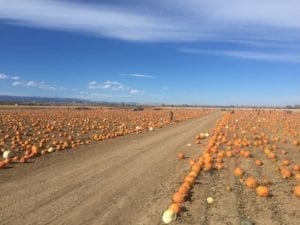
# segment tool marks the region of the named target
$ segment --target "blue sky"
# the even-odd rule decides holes
[[[51,0],[0,0],[0,94],[13,95],[58,97],[73,97],[94,100],[152,103],[197,104],[283,105],[300,103],[300,11],[300,1],[259,0],[247,1],[228,0],[225,4],[217,0],[163,0],[157,1],[117,0],[103,1],[89,0],[83,1]]]

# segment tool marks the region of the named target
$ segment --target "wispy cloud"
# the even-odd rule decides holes
[[[22,86],[22,83],[20,82],[13,82],[12,85],[13,87]]]
[[[121,90],[125,90],[127,88],[124,85],[119,82],[115,81],[109,81],[109,80],[102,83],[99,83],[95,81],[89,82],[88,85],[88,89],[93,89],[91,90],[100,89],[105,89],[103,90],[107,89],[115,91]]]
[[[0,18],[8,20],[8,22],[24,26],[30,26],[61,30],[78,31],[100,36],[105,37],[114,38],[132,41],[150,41],[163,39],[167,39],[175,33],[173,25],[167,22],[164,17],[157,15],[148,15],[137,10],[123,7],[108,6],[103,4],[94,4],[72,3],[69,1],[31,0],[21,1],[23,0],[12,0],[8,2],[0,0]]]
[[[11,84],[14,87],[21,87],[34,88],[38,88],[44,90],[54,91],[59,90],[66,90],[66,88],[61,86],[54,86],[42,81],[43,82],[33,81],[16,81]]]
[[[9,23],[25,26],[31,26],[52,29],[82,32],[103,37],[113,38],[131,41],[172,42],[177,41],[197,41],[201,40],[231,42],[262,42],[266,43],[270,40],[299,43],[300,38],[300,13],[300,2],[296,0],[285,1],[279,0],[256,0],[250,1],[228,0],[223,4],[217,0],[191,0],[187,1],[175,0],[161,0],[153,4],[153,2],[141,1],[134,5],[130,4],[110,4],[81,3],[68,1],[48,0],[0,0],[0,18]]]
[[[130,77],[145,78],[155,79],[157,77],[155,77],[151,75],[140,74],[134,73],[130,74],[126,74],[122,73],[124,74],[120,74],[120,76],[124,76],[125,78],[125,76]]]
[[[8,79],[8,76],[4,74],[0,74],[0,80],[3,80]]]
[[[252,51],[242,51],[234,50],[236,51],[230,50],[222,50],[224,51],[218,50],[207,50],[199,49],[187,48],[183,48],[178,50],[181,52],[191,54],[209,54],[222,56],[238,58],[245,59],[257,60],[270,61],[288,62],[293,63],[300,63],[300,54],[282,53],[271,53]]]
[[[143,91],[134,89],[131,89],[130,92],[130,94],[136,95],[139,94],[143,94]]]
[[[126,92],[130,94],[135,94],[133,95],[139,94],[143,94],[144,92],[144,91],[136,89],[134,89],[128,86],[117,81],[113,81],[107,80],[109,81],[102,82],[92,81],[88,83],[88,89],[91,90],[95,90],[99,89],[105,91],[109,91],[120,92],[118,91]]]
[[[10,76],[5,74],[1,74],[0,72],[0,80],[17,80],[21,78],[17,76]]]

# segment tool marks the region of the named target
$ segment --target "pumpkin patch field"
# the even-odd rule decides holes
[[[186,170],[180,183],[174,186],[174,191],[170,196],[170,203],[163,215],[162,219],[164,223],[183,224],[290,224],[300,224],[300,197],[299,193],[300,187],[300,117],[299,113],[290,114],[286,112],[271,110],[258,110],[248,111],[242,110],[231,113],[227,111],[217,122],[215,128],[211,131],[211,135],[197,155],[187,151],[180,154],[189,155],[192,159],[188,160],[190,167]],[[195,136],[195,143],[201,139],[201,133]]]
[[[150,109],[143,111],[136,112],[129,109],[98,109],[82,110],[66,108],[57,109],[53,108],[34,108],[28,109],[24,108],[16,109],[9,108],[0,110],[0,148],[3,158],[0,162],[0,168],[4,168],[7,166],[12,166],[17,163],[24,163],[39,156],[59,151],[70,149],[74,149],[79,146],[91,144],[91,142],[100,141],[121,136],[132,133],[138,133],[148,131],[166,126],[175,122],[179,122],[191,118],[208,114],[211,110],[185,110],[180,109],[176,110],[176,119],[171,121],[169,117],[170,110],[156,110]]]
[[[168,224],[183,225],[230,224],[234,225],[247,224],[276,224],[300,224],[300,113],[296,111],[246,109],[230,111],[203,109],[169,109],[154,110],[150,108],[143,111],[133,111],[126,109],[97,109],[81,110],[60,108],[36,109],[0,109],[0,148],[2,153],[0,175],[0,224],[118,224],[157,225]],[[174,111],[174,121],[169,120],[170,110]]]

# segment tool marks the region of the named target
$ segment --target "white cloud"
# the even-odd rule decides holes
[[[23,84],[20,82],[14,82],[13,81],[12,86],[17,87],[17,86],[21,86]]]
[[[4,74],[0,74],[0,80],[3,80],[8,79],[8,76]]]
[[[122,94],[110,93],[110,95],[120,96],[135,95],[143,95],[144,93],[144,91],[136,89],[134,89],[117,81],[108,81],[110,80],[100,83],[93,81],[88,83],[88,89],[91,90],[97,90],[97,89],[105,91],[111,91],[125,93],[129,93],[127,94]],[[83,92],[83,94],[87,94],[89,92]],[[100,93],[98,94],[102,94],[104,93]],[[105,94],[107,94],[106,92]]]
[[[193,54],[208,54],[219,55],[229,57],[239,58],[255,60],[272,61],[288,62],[295,63],[300,63],[300,54],[282,53],[271,53],[252,51],[248,51],[228,50],[223,50],[225,51],[217,50],[207,50],[197,49],[187,48],[179,49],[179,51],[186,53]]]
[[[150,75],[138,74],[129,74],[126,76],[134,77],[143,78],[147,78],[154,79],[155,77]]]
[[[104,85],[99,88],[105,89],[108,89],[112,87],[112,85],[110,84],[104,84]]]
[[[11,84],[14,87],[18,87],[20,86],[30,88],[38,88],[44,90],[48,90],[52,91],[59,90],[66,90],[66,88],[61,86],[53,86],[43,81],[42,82],[34,81],[22,81],[24,82],[18,81],[16,81]]]
[[[121,90],[125,90],[128,89],[128,88],[124,86],[124,85],[119,82],[115,81],[108,81],[110,80],[106,81],[102,83],[98,83],[95,81],[89,82],[88,85],[88,89],[107,89],[115,91]]]
[[[123,73],[121,74],[120,75],[120,76],[125,77],[141,78],[151,79],[155,79],[157,78],[151,75],[140,74],[136,73],[132,73],[128,74]]]
[[[1,74],[0,72],[0,80],[10,80],[8,79],[13,80],[18,80],[21,78],[18,76],[10,76],[5,74]],[[0,1],[1,3],[1,0]]]
[[[140,91],[135,89],[131,89],[130,92],[130,94],[140,94],[142,92]]]
[[[25,83],[25,86],[30,87],[34,87],[38,85],[33,81],[27,81],[29,82]]]
[[[113,6],[109,7],[102,4],[93,4],[73,3],[65,1],[35,0],[28,0],[24,1],[20,0],[12,0],[8,3],[0,0],[0,18],[7,19],[16,24],[53,29],[85,32],[101,36],[126,40],[137,41],[143,40],[143,41],[159,39],[167,33],[171,36],[172,35],[174,27],[166,22],[162,22],[164,18],[158,15],[147,15],[142,12],[136,11],[132,9],[118,8]]]
[[[43,0],[0,0],[0,18],[14,24],[52,29],[82,32],[103,37],[113,38],[130,41],[150,41],[154,42],[193,41],[205,40],[210,41],[235,42],[247,42],[251,41],[267,43],[271,40],[299,43],[300,38],[300,2],[296,0],[285,1],[279,0],[254,0],[250,1],[230,0],[223,2],[216,0],[162,0],[154,2],[140,1],[136,4],[127,4],[117,5],[113,3],[108,4],[76,3],[71,1]]]

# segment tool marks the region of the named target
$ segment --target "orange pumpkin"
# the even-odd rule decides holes
[[[213,164],[210,162],[211,163],[206,163],[204,166],[204,171],[209,171],[213,168]]]
[[[226,157],[230,158],[231,156],[232,158],[232,152],[230,151],[226,151]]]
[[[181,186],[182,187],[184,187],[188,189],[189,190],[193,187],[189,184],[191,183],[184,182]]]
[[[184,178],[184,182],[188,183],[192,186],[193,185],[195,181],[195,177],[193,176],[187,176]]]
[[[285,159],[286,160],[282,160],[282,165],[284,166],[288,166],[290,164],[289,160]]]
[[[298,146],[300,142],[297,140],[293,140],[293,145]]]
[[[179,203],[179,204],[183,203],[185,199],[184,195],[178,192],[176,192],[172,197],[173,202],[175,203]]]
[[[288,178],[292,176],[292,172],[288,169],[286,168],[282,168],[280,171],[282,178],[285,178],[283,179]]]
[[[235,176],[239,177],[243,176],[244,172],[245,173],[243,169],[240,167],[236,167],[233,172]]]
[[[300,197],[300,185],[296,185],[298,186],[295,186],[293,190],[293,194],[297,197]]]
[[[257,183],[255,179],[253,179],[255,178],[251,176],[247,178],[244,183],[246,187],[254,189],[257,185]]]
[[[256,161],[255,159],[255,164],[256,166],[260,166],[264,164],[263,163],[261,160],[257,159]]]
[[[171,210],[176,214],[178,214],[181,210],[181,206],[179,204],[173,203],[174,204],[170,205],[168,209]]]
[[[267,186],[259,186],[256,188],[256,192],[258,196],[263,197],[268,197],[269,195],[269,190]]]
[[[179,193],[185,196],[187,196],[189,191],[189,188],[186,186],[181,185],[178,190]]]
[[[183,153],[179,152],[178,154],[178,158],[181,159],[185,159],[185,155]]]
[[[35,145],[34,144],[31,148],[31,153],[34,154],[38,154],[39,148]]]
[[[197,178],[198,174],[194,171],[192,171],[187,175],[195,178]]]
[[[294,166],[293,164],[293,170],[296,171],[300,171],[300,165],[299,164],[295,164]]]
[[[201,171],[202,167],[203,166],[199,163],[195,163],[192,167],[192,171],[195,171],[198,175],[200,171]]]

